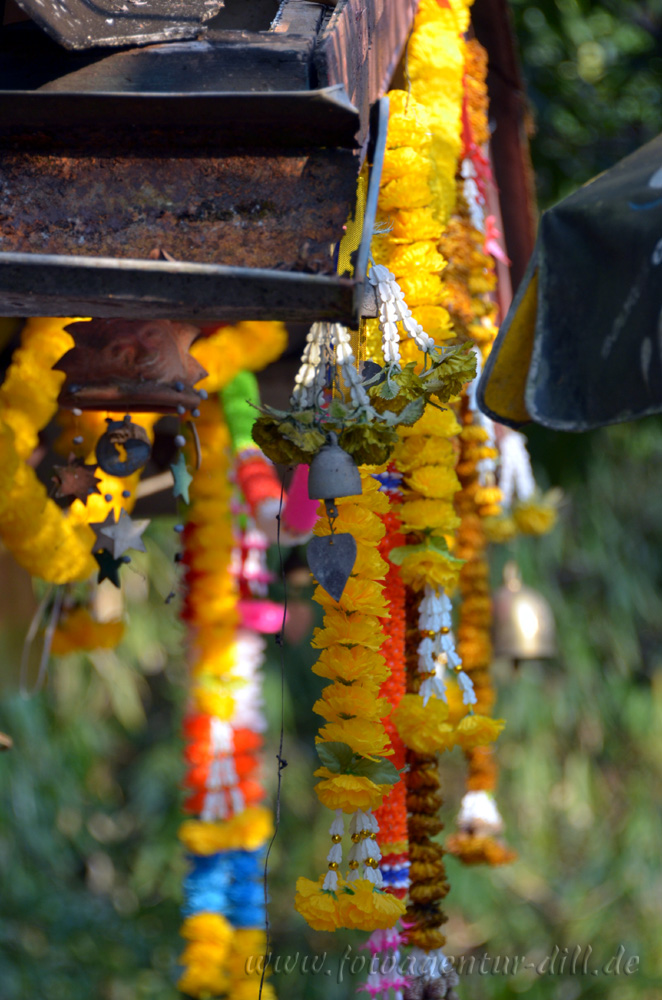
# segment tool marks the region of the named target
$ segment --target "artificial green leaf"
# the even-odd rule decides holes
[[[398,770],[392,762],[385,758],[377,758],[374,760],[362,759],[351,766],[351,773],[358,776],[362,776],[368,778],[377,784],[394,784],[400,779],[400,774]]]
[[[347,415],[347,407],[339,400],[333,400],[329,407],[329,415],[331,419],[341,421],[345,419]]]
[[[418,544],[416,545],[410,545],[393,547],[388,554],[389,559],[394,565],[401,566],[407,556],[423,552],[427,550],[427,546],[423,544]]]
[[[309,463],[311,456],[295,445],[286,437],[282,433],[280,428],[283,423],[270,416],[264,415],[255,422],[252,429],[253,439],[265,455],[274,463],[291,464]]]
[[[428,372],[421,376],[422,383],[426,394],[436,394],[442,402],[447,401],[450,397],[459,393],[466,382],[471,381],[476,376],[476,358],[471,346],[463,344],[447,350]]]
[[[342,448],[347,451],[358,465],[367,464],[380,465],[388,460],[397,441],[397,431],[385,422],[379,422],[350,425],[344,429],[339,438],[339,443]]]
[[[376,388],[376,393],[381,399],[392,400],[398,396],[400,389],[394,378],[386,378],[383,382],[379,383]]]
[[[354,755],[352,749],[346,743],[329,741],[316,743],[316,749],[322,765],[326,767],[334,773],[348,773],[348,769],[351,765]]]
[[[397,423],[406,426],[410,426],[417,422],[423,414],[425,407],[425,397],[422,395],[408,403],[398,416]]]
[[[290,420],[279,423],[279,431],[290,441],[297,447],[310,456],[315,455],[325,442],[325,436],[316,428],[312,427],[308,428],[300,424],[294,420]]]

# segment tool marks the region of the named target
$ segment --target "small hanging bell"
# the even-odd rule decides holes
[[[339,446],[337,436],[333,431],[326,435],[326,442],[311,462],[308,480],[309,499],[333,500],[338,497],[354,496],[362,493],[361,478],[357,467],[350,455]]]
[[[319,585],[336,600],[340,599],[353,568],[357,553],[356,541],[350,533],[335,534],[333,524],[339,514],[335,502],[337,497],[355,496],[362,493],[361,478],[357,467],[350,455],[339,446],[336,434],[329,432],[325,443],[312,461],[309,472],[308,487],[310,499],[320,499],[324,501],[331,530],[330,536],[311,538],[307,552],[309,566]]]
[[[556,629],[552,611],[548,601],[535,589],[523,585],[517,565],[511,561],[505,565],[503,576],[504,584],[495,593],[493,603],[493,640],[495,656],[507,658],[515,661],[552,658],[557,654]]]

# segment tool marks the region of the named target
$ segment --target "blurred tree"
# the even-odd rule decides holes
[[[548,206],[655,136],[662,130],[662,0],[603,0],[597,3],[586,0],[511,0],[519,40],[522,64],[536,127],[532,147],[541,207]]]

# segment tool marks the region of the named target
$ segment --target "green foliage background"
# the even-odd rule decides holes
[[[588,975],[538,975],[533,967],[512,975],[466,975],[460,989],[466,1000],[497,1000],[524,995],[530,1000],[652,1000],[662,993],[662,795],[662,422],[656,418],[576,437],[533,430],[528,433],[540,483],[561,485],[567,494],[559,527],[548,539],[519,541],[514,552],[494,552],[494,583],[507,556],[516,555],[526,580],[551,600],[559,630],[560,655],[555,662],[524,664],[518,672],[499,662],[500,711],[509,721],[499,749],[502,771],[499,802],[520,861],[501,870],[464,869],[450,857],[449,954],[519,956],[534,965],[558,949],[593,946]],[[164,521],[150,528],[147,556],[137,557],[125,575],[130,628],[117,653],[66,657],[52,666],[45,691],[28,699],[18,695],[16,666],[26,622],[5,620],[0,635],[4,668],[0,728],[13,734],[16,749],[0,758],[0,999],[175,1000],[180,888],[184,862],[176,841],[182,772],[179,728],[185,694],[185,672],[175,606],[163,603],[174,578],[172,524]],[[537,130],[532,144],[542,204],[550,203],[659,132],[662,124],[662,2],[549,0],[512,4]],[[285,651],[286,768],[283,785],[283,823],[272,857],[271,911],[275,954],[299,956],[298,970],[277,976],[280,996],[299,1000],[338,1000],[352,995],[356,980],[339,961],[347,945],[356,949],[363,935],[316,935],[292,911],[293,884],[298,874],[316,875],[325,861],[327,820],[312,794],[314,718],[309,710],[323,683],[310,672],[311,654],[305,639]],[[270,720],[267,760],[268,779],[274,788],[280,696],[280,666],[271,646],[266,673],[266,705]],[[447,822],[451,827],[462,787],[462,762],[452,756],[442,764],[447,788]],[[622,947],[640,962],[634,975],[590,975]],[[317,953],[323,968],[315,975],[300,973],[302,955]],[[306,594],[297,609],[305,615]]]

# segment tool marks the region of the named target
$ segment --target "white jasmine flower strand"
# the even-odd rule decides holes
[[[508,430],[503,435],[500,442],[500,469],[499,486],[502,492],[504,508],[509,509],[516,497],[523,501],[529,499],[536,491],[536,484],[533,474],[525,436],[515,430]]]
[[[426,334],[421,324],[416,321],[405,301],[403,292],[392,273],[384,266],[373,263],[367,279],[374,288],[377,301],[379,322],[382,335],[382,348],[386,364],[394,364],[400,361],[401,356],[399,350],[400,332],[397,325],[401,324],[407,336],[414,340],[420,351],[429,352],[435,345],[433,338]]]
[[[300,368],[295,377],[295,383],[291,399],[291,405],[296,408],[304,408],[313,405],[324,384],[325,370],[331,333],[329,323],[314,323],[308,333],[302,355]]]

